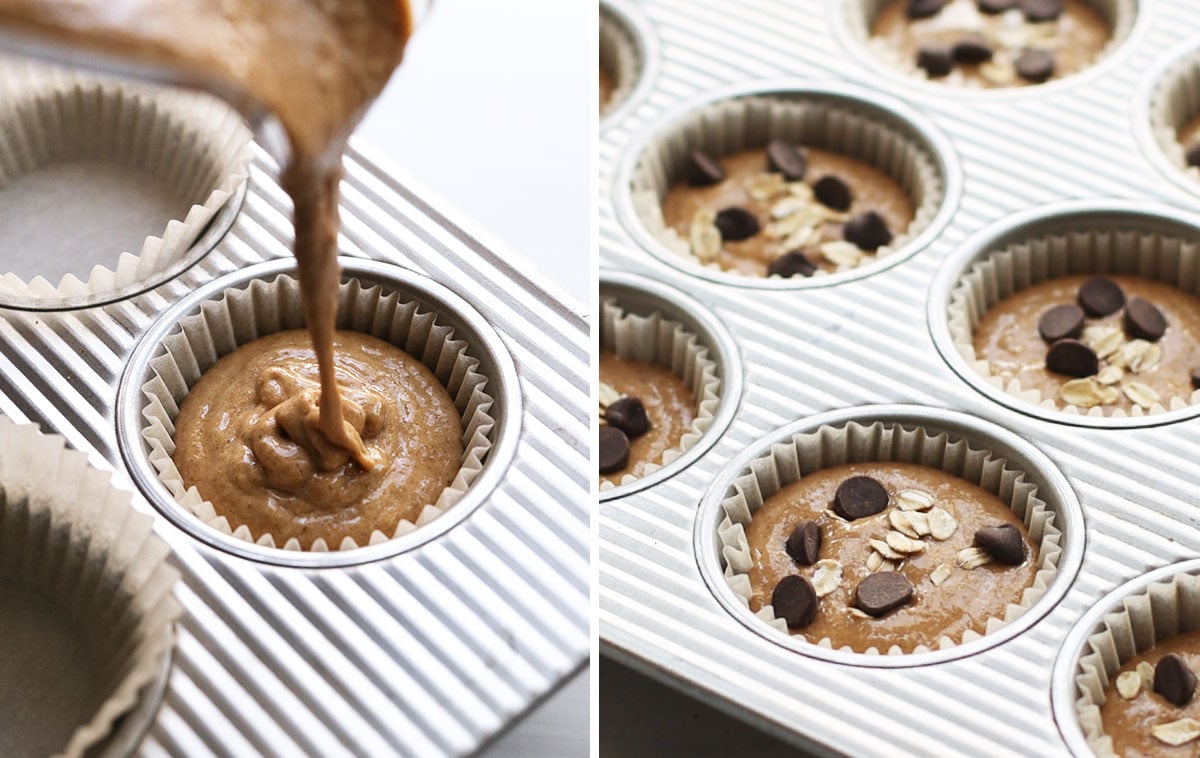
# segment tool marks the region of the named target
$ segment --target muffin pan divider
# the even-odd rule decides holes
[[[997,93],[967,92],[879,74],[877,61],[844,29],[847,0],[810,3],[764,0],[725,24],[728,5],[717,0],[648,0],[618,4],[654,36],[651,81],[600,129],[600,267],[651,279],[687,293],[730,331],[745,375],[737,413],[724,434],[692,465],[654,486],[600,503],[600,650],[808,750],[857,755],[1069,755],[1050,704],[1053,665],[1070,630],[1106,592],[1150,570],[1200,555],[1200,492],[1193,474],[1200,451],[1200,409],[1169,419],[1143,418],[1137,427],[1114,429],[1072,425],[1069,417],[1040,418],[996,402],[960,378],[938,352],[928,311],[930,292],[970,237],[1017,213],[1053,203],[1114,203],[1185,218],[1200,208],[1200,184],[1173,180],[1138,121],[1149,118],[1154,71],[1200,42],[1200,14],[1184,0],[1141,0],[1130,35],[1087,71],[1041,87]],[[715,599],[704,582],[694,544],[698,510],[713,484],[742,452],[788,423],[876,404],[912,404],[962,413],[1003,428],[1037,447],[1062,474],[1082,505],[1084,546],[1082,565],[1063,598],[1024,632],[964,658],[919,667],[887,668],[833,663],[787,650],[748,630]],[[718,282],[642,249],[624,214],[618,214],[628,153],[688,105],[710,102],[714,91],[844,86],[879,92],[917,111],[947,138],[964,178],[949,223],[928,245],[887,269],[831,285],[815,279],[784,289],[745,287],[725,276]]]
[[[486,239],[409,177],[352,147],[346,159],[342,252],[429,276],[470,304],[499,335],[496,345],[514,357],[513,383],[497,389],[516,398],[510,452],[496,459],[494,487],[477,509],[442,533],[399,553],[349,567],[276,567],[210,546],[177,527],[138,493],[133,507],[156,516],[155,531],[170,545],[182,577],[175,592],[184,609],[165,693],[149,712],[137,754],[296,755],[463,755],[478,750],[581,667],[588,657],[588,444],[588,330],[579,308],[524,269],[515,255]],[[290,258],[290,206],[272,179],[278,166],[256,145],[247,197],[229,233],[193,266],[149,292],[96,307],[47,313],[0,308],[0,413],[62,435],[96,467],[113,471],[116,486],[139,493],[123,460],[116,429],[118,387],[134,349],[172,305],[219,277],[263,261]]]

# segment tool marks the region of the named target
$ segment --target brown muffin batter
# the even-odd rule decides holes
[[[600,481],[618,485],[626,475],[643,476],[648,465],[661,464],[664,453],[679,446],[682,436],[690,430],[696,415],[696,400],[687,384],[666,367],[656,364],[619,358],[613,351],[601,350],[598,376],[601,382],[609,385],[622,395],[635,397],[641,400],[651,423],[649,431],[631,440],[629,462],[623,471],[600,475]]]
[[[722,269],[752,276],[766,276],[769,263],[793,248],[785,244],[787,238],[772,236],[767,228],[773,222],[772,209],[781,199],[781,195],[761,199],[752,193],[752,187],[769,171],[765,149],[753,149],[719,158],[726,172],[726,178],[718,184],[707,187],[695,187],[682,180],[673,186],[664,201],[662,209],[665,224],[687,241],[693,219],[701,209],[717,212],[734,205],[744,208],[756,216],[763,231],[747,240],[723,242],[716,262]],[[842,240],[842,219],[872,210],[883,216],[893,234],[902,234],[914,217],[913,202],[896,181],[874,167],[840,154],[813,148],[803,148],[808,164],[804,182],[810,185],[827,175],[834,175],[842,179],[851,189],[853,201],[848,211],[821,225],[819,239],[811,242],[810,247],[825,242]],[[810,256],[813,263],[828,271],[837,270],[838,265],[815,254]],[[873,254],[865,253],[865,259],[873,258]]]
[[[611,102],[613,93],[615,88],[613,80],[610,74],[609,74],[602,65],[599,69],[599,109],[602,114]]]
[[[994,51],[992,61],[981,64],[958,63],[950,73],[934,80],[952,85],[977,88],[1019,86],[1032,83],[1014,74],[1014,62],[1025,49],[1033,48],[1048,51],[1054,58],[1053,80],[1077,72],[1092,64],[1109,42],[1112,32],[1106,20],[1089,4],[1081,0],[1063,0],[1063,11],[1057,20],[1034,23],[1026,21],[1019,7],[994,15],[980,12],[974,0],[949,0],[939,13],[929,18],[911,19],[907,16],[908,0],[892,0],[879,13],[872,26],[871,36],[894,50],[906,61],[916,61],[919,48],[924,44],[935,43],[956,44],[966,33],[981,33]]]
[[[1147,686],[1143,686],[1134,698],[1126,700],[1117,692],[1115,675],[1110,681],[1105,694],[1105,701],[1100,710],[1105,734],[1112,738],[1115,755],[1127,758],[1140,758],[1154,756],[1195,756],[1198,742],[1192,742],[1179,746],[1171,746],[1155,738],[1151,731],[1153,727],[1186,718],[1200,719],[1200,698],[1194,697],[1191,702],[1181,707],[1171,704]],[[1182,656],[1193,672],[1200,671],[1200,632],[1189,632],[1160,642],[1151,649],[1132,658],[1122,665],[1118,674],[1135,671],[1139,663],[1145,662],[1153,666],[1165,655],[1172,653]]]
[[[320,536],[335,549],[346,536],[365,546],[376,529],[390,537],[400,520],[415,520],[425,505],[434,503],[459,470],[463,452],[462,421],[446,389],[421,362],[391,344],[362,333],[338,331],[334,338],[336,363],[345,402],[346,419],[376,464],[367,472],[353,459],[349,450],[330,444],[318,429],[319,372],[309,336],[299,329],[259,338],[221,359],[203,375],[182,403],[176,424],[174,460],[187,487],[194,486],[233,527],[248,526],[255,537],[271,533],[280,547],[294,536],[306,549]]]
[[[830,594],[820,599],[815,622],[794,632],[814,643],[828,637],[835,648],[847,646],[860,653],[873,646],[883,653],[895,645],[908,652],[920,645],[933,647],[943,635],[958,642],[967,629],[983,634],[988,618],[1003,617],[1007,604],[1020,602],[1023,591],[1032,584],[1038,565],[1037,550],[1018,517],[998,498],[975,485],[937,469],[910,464],[881,462],[840,466],[809,474],[769,498],[755,513],[746,530],[753,564],[748,576],[754,593],[749,606],[753,612],[770,603],[775,586],[786,576],[799,574],[812,580],[817,566],[799,566],[783,547],[799,522],[815,519],[823,533],[819,558],[839,561],[843,571],[841,584]],[[868,540],[884,540],[891,529],[888,513],[897,508],[897,494],[909,490],[925,493],[959,522],[956,531],[944,541],[927,539],[925,551],[911,556],[897,567],[915,586],[914,601],[879,618],[862,618],[852,613],[855,588],[870,573],[866,563],[873,549]],[[966,570],[955,563],[960,550],[971,547],[976,529],[1010,523],[1020,528],[1027,547],[1027,560],[1020,566],[989,564]],[[891,503],[883,513],[847,522],[829,513],[838,485],[855,475],[871,476],[887,489]],[[939,587],[930,576],[941,564],[952,570]]]
[[[1078,289],[1090,276],[1072,276],[1050,280],[1017,292],[988,309],[975,331],[973,342],[977,358],[988,362],[991,373],[1007,382],[1015,377],[1025,390],[1036,389],[1046,398],[1062,403],[1059,391],[1072,378],[1045,369],[1047,344],[1038,333],[1038,323],[1043,314],[1053,306],[1076,302]],[[1124,292],[1127,300],[1138,296],[1154,304],[1167,319],[1166,334],[1156,344],[1161,350],[1161,363],[1135,372],[1127,371],[1117,386],[1122,387],[1135,380],[1157,391],[1164,408],[1171,398],[1188,398],[1192,395],[1191,370],[1200,366],[1200,299],[1164,283],[1129,276],[1109,276]],[[1122,310],[1106,317],[1087,320],[1086,325],[1106,327],[1123,333]],[[1103,403],[1104,408],[1131,409],[1135,405],[1122,390],[1113,402]]]

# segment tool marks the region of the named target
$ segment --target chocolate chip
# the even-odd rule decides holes
[[[1055,342],[1049,349],[1046,356],[1046,368],[1053,372],[1074,377],[1087,377],[1095,375],[1099,369],[1099,359],[1095,352],[1089,347],[1080,341],[1072,339],[1065,339]]]
[[[983,549],[998,563],[1009,565],[1020,565],[1026,560],[1025,544],[1020,530],[1012,524],[1003,524],[996,526],[984,527],[977,530],[974,536],[975,545]]]
[[[806,277],[810,277],[818,270],[818,266],[814,263],[801,250],[796,250],[787,253],[775,259],[768,265],[767,270],[769,276],[773,275],[788,278],[798,275]]]
[[[1184,706],[1192,699],[1197,682],[1197,678],[1180,655],[1172,653],[1163,656],[1156,665],[1154,671],[1153,690],[1175,706]]]
[[[786,551],[798,564],[807,566],[812,565],[818,560],[822,537],[819,525],[814,521],[808,520],[802,522],[795,527],[785,544]]]
[[[629,438],[620,430],[611,426],[601,426],[599,432],[599,473],[604,474],[616,472],[626,467],[630,451]]]
[[[886,509],[889,501],[888,493],[879,482],[869,476],[854,476],[842,482],[835,492],[833,509],[841,517],[850,521],[877,514]]]
[[[1016,59],[1014,66],[1017,74],[1022,78],[1032,83],[1041,83],[1047,81],[1053,73],[1055,68],[1055,62],[1053,57],[1049,52],[1038,49],[1027,49]]]
[[[739,241],[747,239],[759,233],[760,225],[754,214],[743,208],[734,206],[720,211],[716,216],[715,223],[721,235],[723,241]]]
[[[812,584],[804,577],[793,575],[784,578],[777,584],[772,594],[772,604],[776,617],[784,619],[789,628],[796,629],[806,627],[816,619],[818,605],[818,600]]]
[[[1077,338],[1082,332],[1085,320],[1085,314],[1081,308],[1073,304],[1065,304],[1052,307],[1044,313],[1039,322],[1038,328],[1039,333],[1044,340],[1052,343],[1065,338]]]
[[[977,6],[980,11],[986,14],[994,15],[1002,13],[1017,6],[1017,0],[977,0]]]
[[[1079,304],[1090,318],[1100,318],[1114,313],[1122,308],[1125,303],[1125,295],[1116,283],[1104,277],[1098,276],[1089,279],[1080,287],[1077,300]]]
[[[807,160],[796,146],[782,140],[773,140],[767,145],[768,171],[782,173],[787,181],[802,181],[807,171]]]
[[[865,251],[874,251],[892,241],[892,235],[883,217],[875,211],[869,211],[849,219],[843,226],[843,238]]]
[[[718,184],[726,178],[726,171],[718,159],[698,150],[692,150],[689,155],[685,170],[687,180],[690,185],[696,187],[704,187]]]
[[[1062,0],[1021,0],[1021,7],[1027,20],[1031,22],[1045,22],[1057,19],[1063,11],[1063,5]]]
[[[919,19],[928,18],[937,15],[944,7],[946,0],[910,0],[907,9],[907,16],[911,19]]]
[[[964,64],[979,64],[992,59],[993,52],[984,37],[978,33],[970,33],[961,38],[953,47],[953,57],[956,62]]]
[[[856,588],[854,603],[861,610],[873,617],[879,617],[910,602],[914,593],[914,587],[903,573],[886,571],[872,574],[863,579]]]
[[[605,419],[608,425],[624,432],[629,439],[633,439],[644,434],[649,430],[651,425],[644,406],[640,399],[630,396],[626,396],[609,405],[606,410]]]
[[[1191,383],[1194,389],[1200,389],[1200,367],[1191,369],[1190,375]]]
[[[845,211],[849,209],[852,203],[852,196],[850,188],[843,180],[833,175],[825,175],[813,185],[814,197],[825,206],[838,211]]]
[[[947,44],[933,42],[921,45],[917,52],[916,65],[927,73],[929,77],[935,78],[945,76],[952,71],[954,64],[953,48]]]
[[[1146,300],[1139,298],[1133,298],[1126,305],[1124,317],[1124,325],[1127,335],[1134,339],[1141,339],[1153,342],[1158,341],[1164,335],[1167,325],[1166,319],[1158,308]]]
[[[1185,152],[1186,164],[1191,167],[1200,167],[1200,140],[1196,140],[1188,145]]]

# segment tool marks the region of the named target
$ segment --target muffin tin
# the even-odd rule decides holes
[[[1156,85],[1174,61],[1200,48],[1200,13],[1184,0],[1141,0],[1126,37],[1088,70],[1049,84],[1001,92],[964,91],[880,70],[880,62],[847,29],[860,0],[763,0],[731,7],[717,0],[649,0],[619,6],[656,55],[624,110],[605,120],[599,144],[601,277],[670,300],[672,291],[687,292],[686,306],[725,327],[735,348],[711,346],[741,368],[742,381],[731,423],[699,457],[647,486],[612,494],[599,505],[599,624],[602,651],[802,747],[856,755],[1004,754],[1064,755],[1078,749],[1070,709],[1050,709],[1054,663],[1068,635],[1110,590],[1158,568],[1200,555],[1200,491],[1190,473],[1200,452],[1200,430],[1192,407],[1141,417],[1106,419],[1050,411],[989,390],[954,353],[945,328],[947,298],[964,266],[1010,232],[1072,216],[1099,218],[1119,210],[1149,224],[1200,231],[1200,183],[1164,157],[1150,122]],[[804,643],[752,628],[757,622],[721,591],[708,515],[747,460],[786,431],[871,415],[957,425],[983,444],[1001,438],[1042,485],[1080,504],[1063,548],[1079,568],[1019,621],[962,648],[911,656],[817,655]],[[628,167],[636,163],[638,150],[692,109],[727,96],[814,90],[891,106],[922,132],[948,168],[947,223],[908,254],[866,271],[771,285],[704,273],[664,259],[629,208]]]
[[[141,493],[133,507],[152,515],[182,577],[175,590],[183,612],[165,688],[150,691],[105,746],[105,754],[326,755],[459,755],[477,750],[586,663],[589,648],[588,351],[586,319],[514,262],[517,257],[482,238],[452,212],[423,199],[424,190],[392,167],[383,168],[354,147],[346,155],[340,245],[347,276],[383,283],[431,306],[468,335],[497,402],[493,446],[466,496],[431,524],[379,545],[321,553],[266,548],[211,531],[174,505],[147,467],[139,426],[141,377],[177,318],[228,287],[294,270],[290,204],[274,179],[279,168],[263,149],[254,145],[248,188],[231,201],[228,230],[218,222],[167,281],[116,295],[107,303],[62,303],[53,311],[0,307],[0,414],[61,434],[95,466],[112,472],[116,486]]]

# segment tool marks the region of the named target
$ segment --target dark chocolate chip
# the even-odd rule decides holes
[[[816,521],[806,520],[797,525],[787,540],[785,546],[787,552],[798,564],[808,566],[814,564],[818,560],[822,539],[820,528]]]
[[[1200,140],[1197,140],[1188,145],[1185,152],[1186,164],[1191,167],[1200,167]]]
[[[1100,318],[1114,313],[1122,308],[1125,303],[1125,295],[1116,283],[1104,277],[1098,276],[1089,279],[1080,287],[1077,300],[1079,304],[1090,318]]]
[[[850,521],[877,514],[886,509],[889,499],[886,489],[876,480],[867,476],[854,476],[842,482],[835,492],[833,509],[841,517]]]
[[[1099,369],[1099,359],[1095,352],[1089,347],[1080,341],[1072,339],[1065,339],[1055,342],[1049,349],[1046,356],[1046,368],[1053,372],[1074,377],[1087,377],[1095,375]]]
[[[917,52],[916,65],[927,73],[928,77],[935,78],[945,76],[951,72],[954,66],[954,59],[953,48],[947,44],[933,42],[921,45]]]
[[[1191,383],[1194,389],[1200,389],[1200,367],[1191,369],[1190,375]]]
[[[1044,340],[1052,343],[1065,338],[1077,338],[1082,332],[1085,320],[1085,314],[1079,306],[1072,304],[1065,304],[1052,307],[1044,313],[1039,322],[1038,327],[1039,333]]]
[[[1055,62],[1053,57],[1049,52],[1038,49],[1027,49],[1016,59],[1014,66],[1017,74],[1022,78],[1032,83],[1042,83],[1048,80],[1055,70]]]
[[[892,235],[883,217],[875,211],[869,211],[847,220],[843,226],[843,238],[866,251],[873,251],[892,241]]]
[[[1163,656],[1155,666],[1153,685],[1153,690],[1173,705],[1182,707],[1191,701],[1196,687],[1197,678],[1180,655],[1172,653]]]
[[[984,527],[977,530],[974,536],[975,545],[983,549],[998,563],[1009,565],[1021,565],[1026,559],[1025,544],[1020,530],[1012,524],[1003,524],[996,526]]]
[[[604,474],[612,473],[623,469],[627,465],[630,451],[629,440],[623,431],[611,426],[601,426],[599,432],[599,473]]]
[[[944,7],[946,0],[910,0],[907,9],[907,16],[911,19],[919,19],[928,18],[937,15]]]
[[[797,146],[782,140],[772,140],[767,147],[768,169],[772,172],[782,173],[787,181],[802,181],[807,171],[807,160]]]
[[[610,426],[623,431],[630,440],[645,434],[649,429],[651,425],[644,406],[640,399],[630,396],[626,396],[609,405],[606,410],[605,419]]]
[[[777,276],[788,278],[798,275],[806,277],[810,277],[818,270],[818,266],[814,263],[800,250],[795,250],[778,257],[769,264],[767,270],[769,276]]]
[[[1063,5],[1062,0],[1020,0],[1022,10],[1027,20],[1031,22],[1043,22],[1056,20],[1063,13]]]
[[[910,602],[914,593],[914,587],[905,575],[898,572],[886,571],[872,574],[863,579],[856,588],[854,603],[861,610],[873,617],[879,617]]]
[[[1139,298],[1133,298],[1126,305],[1124,317],[1124,326],[1127,335],[1132,338],[1156,342],[1164,335],[1167,327],[1166,319],[1158,308],[1146,300]]]
[[[979,10],[985,14],[994,15],[1002,13],[1017,6],[1017,0],[977,0],[976,4]]]
[[[734,206],[720,211],[716,216],[715,223],[721,235],[723,241],[739,241],[747,239],[759,233],[760,225],[754,214],[743,208]]]
[[[726,178],[726,172],[720,161],[716,158],[698,150],[693,150],[689,155],[685,171],[688,182],[691,186],[700,187],[711,186],[719,183]]]
[[[969,33],[959,40],[953,47],[953,57],[956,62],[964,64],[979,64],[992,59],[993,52],[984,37],[978,33]]]
[[[852,194],[849,186],[841,179],[833,175],[826,175],[817,181],[813,187],[814,197],[822,204],[834,210],[845,211],[849,209],[852,203]]]
[[[814,588],[806,577],[791,575],[783,578],[776,586],[772,594],[772,605],[776,617],[784,619],[789,628],[796,629],[806,627],[814,621],[817,615],[818,601]]]

